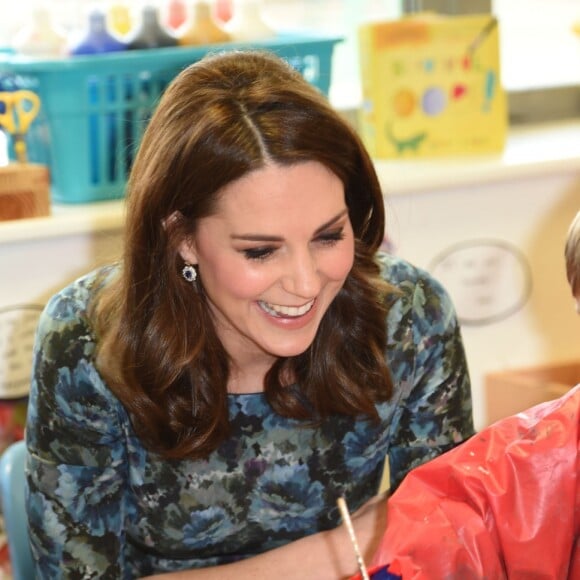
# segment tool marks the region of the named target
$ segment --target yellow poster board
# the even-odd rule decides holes
[[[359,118],[362,136],[371,155],[377,158],[422,158],[455,155],[500,152],[504,148],[507,126],[506,96],[501,86],[498,23],[492,15],[443,16],[424,13],[413,15],[394,21],[368,22],[359,27],[359,36],[363,102]]]

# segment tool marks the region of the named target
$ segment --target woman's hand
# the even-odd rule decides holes
[[[386,528],[387,522],[387,507],[388,491],[373,497],[357,510],[351,517],[357,540],[362,555],[365,562],[370,561],[377,548]],[[343,524],[333,531],[338,534],[347,532],[346,528]],[[351,551],[354,558],[354,547]]]

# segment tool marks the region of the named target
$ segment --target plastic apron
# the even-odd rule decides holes
[[[580,580],[580,517],[579,452],[580,384],[560,398],[499,421],[483,430],[458,447],[410,472],[388,502],[388,524],[380,545],[368,567],[372,579],[435,580],[505,579]]]

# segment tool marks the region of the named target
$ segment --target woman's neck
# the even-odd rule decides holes
[[[252,363],[247,363],[241,367],[236,364],[232,364],[227,389],[228,393],[237,394],[243,394],[260,393],[264,391],[264,385],[265,377],[275,361],[275,359],[267,362],[263,361],[255,361]],[[294,377],[290,376],[290,372],[283,372],[283,377],[282,381],[284,385],[291,384],[294,382]]]
[[[242,366],[238,363],[232,363],[230,371],[230,375],[227,389],[229,393],[244,394],[262,392],[264,391],[264,379],[268,371],[271,367],[272,361],[257,360],[252,361],[246,361]]]

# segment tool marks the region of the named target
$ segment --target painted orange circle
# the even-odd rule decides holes
[[[396,93],[394,97],[393,104],[395,114],[401,117],[407,117],[412,114],[416,107],[416,98],[413,92],[407,89],[401,89]]]

